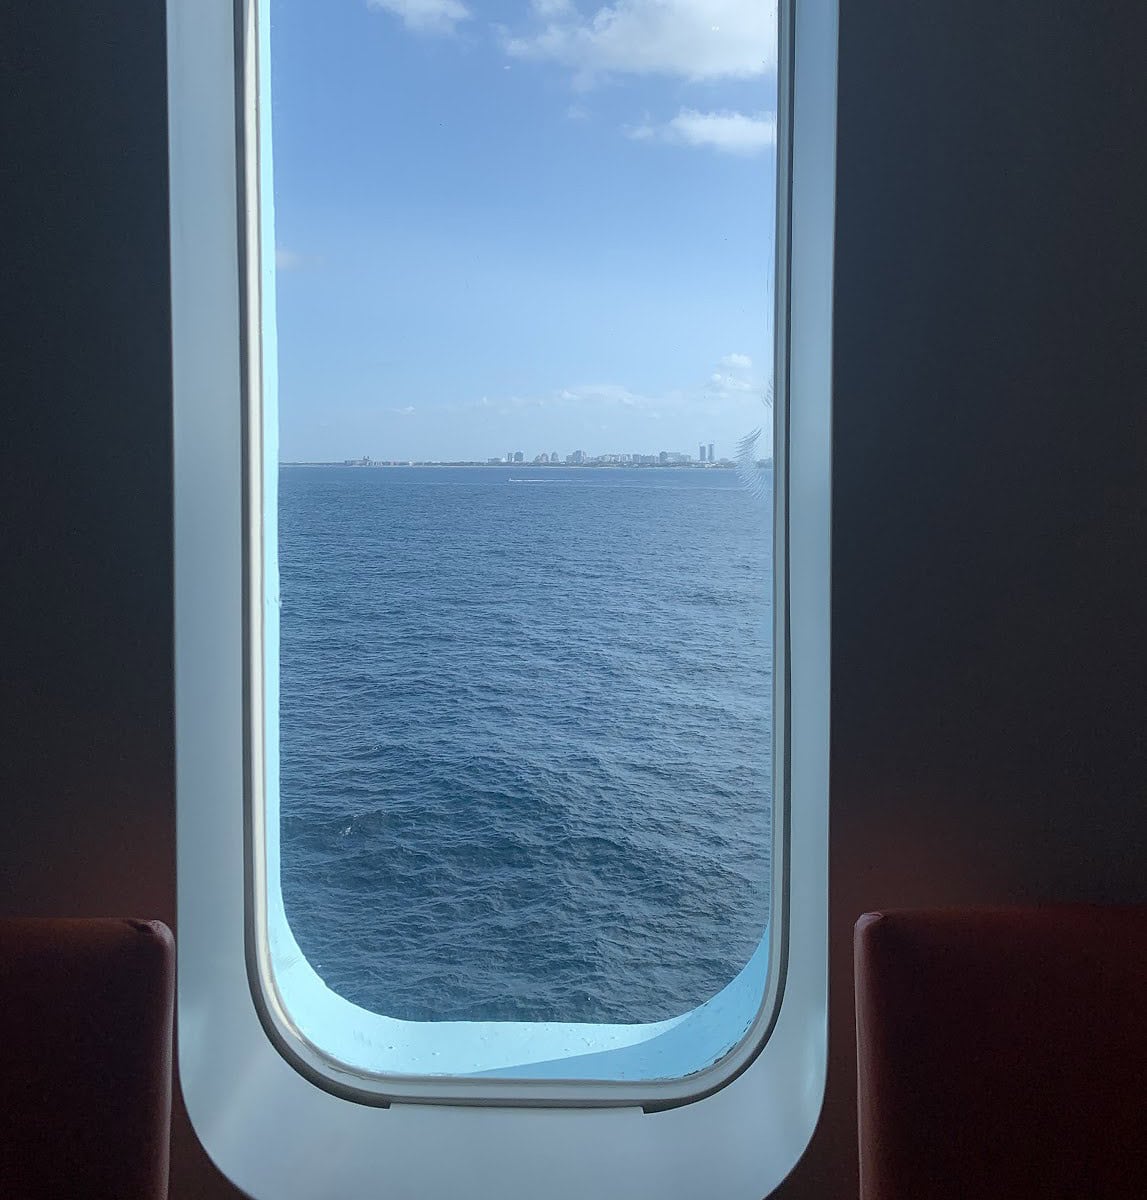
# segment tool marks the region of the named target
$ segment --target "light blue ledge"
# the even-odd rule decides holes
[[[410,1021],[380,1015],[352,1003],[325,986],[296,943],[283,911],[280,889],[270,882],[269,931],[272,969],[281,1002],[297,1032],[324,1054],[351,1069],[380,1075],[473,1076],[560,1080],[621,1081],[681,1079],[716,1062],[742,1038],[760,1008],[767,980],[769,952],[768,933],[739,975],[709,1001],[677,1017],[653,1023],[607,1024],[565,1022]]]

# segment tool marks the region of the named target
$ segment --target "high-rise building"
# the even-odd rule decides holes
[[[559,463],[559,457],[558,452],[554,451],[550,453],[550,463]]]
[[[524,460],[524,453],[520,450],[514,452],[512,460],[515,463],[522,463]]]
[[[714,449],[714,443],[708,443],[708,462],[715,462]]]
[[[706,449],[704,444],[699,445],[699,461],[703,463],[706,461]]]

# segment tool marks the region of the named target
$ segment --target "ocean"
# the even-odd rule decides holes
[[[285,466],[280,469],[282,885],[288,922],[314,969],[338,994],[373,1011],[411,1020],[654,1021],[680,1014],[714,995],[747,963],[769,916],[772,644],[771,470],[758,472],[759,488],[735,470],[682,468],[416,467],[374,468]]]

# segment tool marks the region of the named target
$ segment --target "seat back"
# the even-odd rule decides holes
[[[1147,1196],[1147,908],[1054,907],[1039,909],[882,912],[863,915],[855,931],[861,1200],[1006,1200],[1124,1200]]]
[[[107,919],[90,920],[0,919],[0,1195],[9,1200],[162,1200],[167,1191],[172,1072],[172,1017],[174,986],[174,947],[170,931],[159,922]]]

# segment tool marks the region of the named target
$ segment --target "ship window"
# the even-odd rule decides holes
[[[760,1020],[776,950],[773,918],[773,380],[776,157],[776,9],[768,4],[622,3],[609,28],[570,5],[542,4],[493,17],[460,5],[316,5],[305,0],[270,0],[269,110],[258,148],[269,161],[261,217],[261,538],[263,745],[253,799],[264,808],[267,964],[284,1014],[301,1038],[349,1067],[379,1075],[672,1081],[712,1067]]]
[[[336,6],[281,0],[169,0],[181,1083],[193,1123],[224,1173],[253,1197],[371,1196],[383,1174],[401,1192],[443,1198],[491,1178],[499,1197],[603,1195],[762,1196],[790,1170],[815,1125],[825,1073],[830,384],[836,9],[831,0],[786,0],[780,11],[738,0],[622,0],[594,11],[568,0],[483,8],[469,0],[357,0]]]

